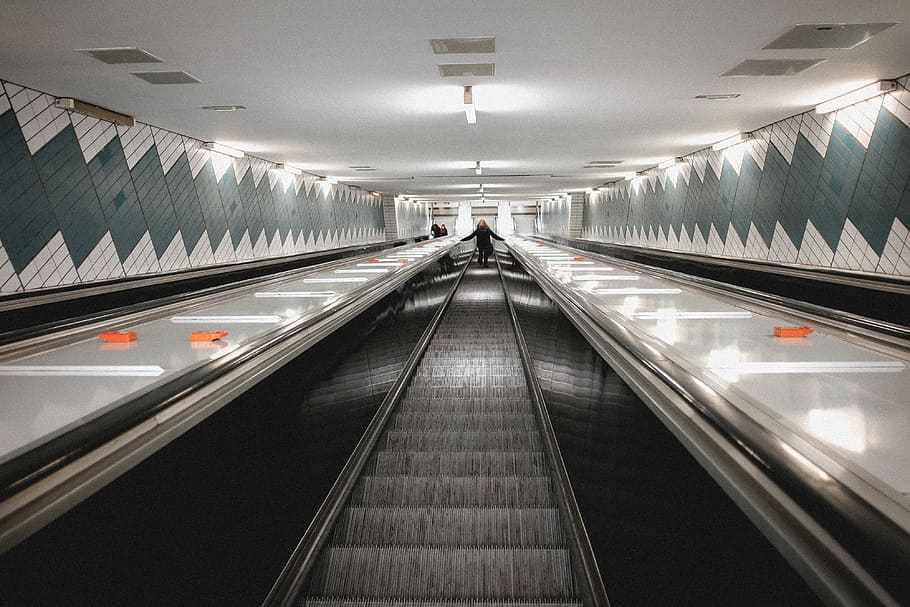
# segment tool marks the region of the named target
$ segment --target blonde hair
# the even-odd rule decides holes
[[[485,228],[489,228],[488,224],[487,223],[484,219],[481,219],[478,221],[477,228],[481,228],[481,227]]]

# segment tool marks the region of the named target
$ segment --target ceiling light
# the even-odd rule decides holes
[[[623,181],[631,181],[633,180],[637,177],[637,173],[630,173],[625,175],[624,175],[623,179],[625,180]]]
[[[475,162],[475,174],[478,175],[482,175],[482,170],[481,163],[479,160]]]
[[[749,132],[742,132],[744,133],[739,133],[733,136],[715,143],[711,148],[715,151],[720,151],[727,148],[752,139],[752,134]]]
[[[658,164],[658,169],[667,169],[672,167],[683,162],[682,158],[677,157],[665,161]]]
[[[495,63],[474,63],[472,64],[442,64],[438,65],[439,70],[442,77],[457,77],[461,78],[466,77],[495,76]]]
[[[162,63],[162,59],[138,47],[113,47],[109,48],[99,48],[77,49],[77,52],[81,52],[107,64],[151,63]]]
[[[132,75],[144,80],[150,84],[157,85],[188,84],[196,84],[204,82],[189,73],[182,71],[150,71],[148,72],[131,72]]]
[[[275,165],[275,169],[279,171],[285,172],[294,175],[302,175],[302,170],[292,166],[283,163],[279,163]]]
[[[453,38],[431,39],[431,46],[435,54],[462,54],[491,53],[495,53],[495,38],[491,37],[467,37],[463,38]]]
[[[230,112],[248,109],[242,105],[211,105],[209,106],[202,106],[202,109],[218,112]]]
[[[463,97],[464,109],[467,121],[470,124],[476,124],[476,112],[473,100],[472,86],[464,86],[464,93]]]
[[[133,117],[91,104],[71,98],[55,98],[55,107],[95,118],[116,124],[129,127],[134,126],[135,122]]]
[[[484,186],[481,184],[479,188],[479,192],[482,193],[484,193]]]
[[[695,99],[702,100],[726,100],[735,99],[741,96],[740,94],[730,93],[732,94],[704,94],[695,96]]]
[[[206,142],[201,146],[205,149],[236,158],[240,158],[244,157],[244,152],[216,142]]]
[[[331,184],[333,185],[338,183],[338,180],[335,178],[327,176],[323,177],[320,177],[318,181],[325,183]]]
[[[896,82],[889,80],[881,80],[821,104],[816,107],[815,111],[820,114],[828,113],[876,96],[885,93],[895,90],[896,86]]]

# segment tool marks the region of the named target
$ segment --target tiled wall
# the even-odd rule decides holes
[[[539,202],[538,220],[537,231],[541,233],[568,237],[570,229],[571,201],[571,196],[567,195],[551,199],[546,199]]]
[[[684,164],[665,170],[651,170],[644,178],[589,195],[584,211],[582,238],[735,258],[755,259],[796,265],[854,270],[910,277],[910,93],[906,76],[896,91],[824,116],[810,111],[753,131],[753,140],[719,152],[708,149],[687,156]]]
[[[430,234],[430,214],[429,203],[410,201],[396,200],[395,205],[395,210],[398,233],[398,238],[425,236]]]
[[[307,175],[295,177],[272,169],[274,163],[248,156],[238,160],[204,150],[200,141],[143,124],[127,128],[53,108],[54,97],[0,80],[0,293],[10,292],[291,254],[384,240],[382,208],[378,197],[340,185],[329,185]]]

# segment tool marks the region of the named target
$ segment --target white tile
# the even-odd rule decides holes
[[[900,102],[897,96],[891,94],[887,94],[883,102],[883,107],[904,124],[910,128],[910,106]],[[908,103],[910,103],[910,94],[902,90],[902,94],[907,98]]]
[[[131,276],[156,272],[160,271],[160,266],[154,251],[154,247],[149,232],[145,232],[143,236],[123,262],[123,267],[126,275]]]
[[[745,246],[738,235],[732,223],[728,227],[727,233],[722,253],[725,256],[730,257],[741,258],[745,256]]]
[[[188,137],[183,137],[184,146],[186,151],[191,170],[192,177],[195,179],[207,163],[209,154],[202,146],[202,142]]]
[[[259,234],[253,247],[253,253],[255,258],[267,258],[269,255],[269,243],[264,229],[262,229]]]
[[[824,158],[826,155],[827,149],[834,123],[833,113],[825,114],[818,114],[812,111],[801,114],[800,132],[818,152]]]
[[[214,253],[211,247],[210,241],[206,231],[204,231],[194,247],[189,257],[191,267],[201,267],[214,264],[215,260]]]
[[[179,134],[157,128],[152,128],[152,137],[158,153],[159,159],[164,173],[167,174],[174,165],[185,152],[183,138]]]
[[[753,139],[748,142],[745,147],[747,152],[757,165],[761,171],[764,169],[764,164],[768,149],[771,133],[771,127],[767,127],[753,132]]]
[[[289,231],[284,240],[282,247],[284,255],[290,255],[294,254],[294,238],[292,232]],[[314,249],[315,251],[315,244]]]
[[[801,120],[801,116],[797,116],[774,123],[771,128],[770,142],[773,143],[776,148],[789,164],[792,160],[799,131]]]
[[[251,161],[250,157],[246,155],[240,158],[233,158],[232,161],[236,183],[239,186],[246,174],[251,169]]]
[[[724,251],[724,243],[714,225],[712,224],[709,230],[709,236],[706,248],[706,253],[713,255],[722,255]]]
[[[807,224],[799,254],[797,258],[798,263],[823,267],[830,267],[834,258],[834,252],[827,244],[810,219]]]
[[[99,242],[76,270],[82,283],[124,276],[124,272],[119,260],[110,232],[106,232]]]
[[[133,127],[116,126],[127,162],[128,167],[131,171],[135,166],[155,144],[152,134],[150,126],[140,123],[136,123]]]
[[[11,109],[11,105],[7,96],[3,90],[0,86],[0,114],[4,113]]]
[[[247,260],[254,258],[253,249],[248,230],[245,230],[238,244],[235,249],[235,258],[238,260]]]
[[[701,253],[706,253],[708,244],[705,240],[700,230],[696,227],[694,228],[691,246],[690,250],[694,252]],[[709,236],[710,239],[710,233]]]
[[[215,261],[217,263],[226,263],[235,261],[235,257],[233,245],[231,239],[230,232],[228,229],[225,233],[214,253]]]
[[[738,176],[740,173],[743,159],[748,149],[753,143],[749,141],[736,145],[732,146],[720,152],[720,157],[730,165]],[[716,174],[720,177],[722,169],[723,163],[721,163],[720,171]]]
[[[871,140],[871,136],[883,101],[882,95],[847,107],[837,111],[835,118],[847,131],[851,133],[862,146],[867,149]]]
[[[777,221],[768,255],[768,260],[792,263],[796,262],[799,252],[795,245],[789,237],[781,224]]]
[[[750,224],[750,228],[749,232],[743,253],[743,257],[750,259],[764,260],[768,258],[770,247],[764,241],[760,233],[754,224]]]
[[[159,259],[159,265],[163,271],[173,271],[190,267],[190,262],[189,258],[181,231],[179,229]]]
[[[250,169],[252,172],[254,186],[258,188],[262,179],[269,170],[271,163],[265,161],[254,157],[251,161],[251,165]]]
[[[61,232],[57,232],[48,243],[18,275],[25,290],[78,282],[78,275],[74,279],[70,270],[74,269],[73,264]]]

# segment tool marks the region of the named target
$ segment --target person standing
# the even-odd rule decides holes
[[[448,234],[445,224],[442,224],[439,229],[440,231],[440,236],[447,236]]]
[[[433,238],[436,238],[442,236],[443,234],[438,224],[434,223],[431,227],[431,233]]]
[[[487,258],[493,251],[493,247],[491,237],[501,241],[505,240],[494,233],[489,227],[486,221],[482,219],[478,223],[476,228],[472,233],[461,240],[466,241],[476,237],[477,241],[477,246],[479,254],[479,265],[482,267],[488,267]]]

